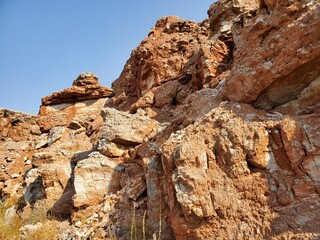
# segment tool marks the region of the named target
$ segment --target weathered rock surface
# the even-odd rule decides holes
[[[232,33],[235,47],[233,67],[230,72],[230,76],[226,80],[226,87],[223,92],[226,98],[233,101],[248,102],[248,103],[255,102],[254,105],[261,109],[269,110],[289,102],[297,98],[301,92],[320,76],[319,70],[320,42],[320,34],[318,30],[320,26],[320,22],[318,18],[320,11],[319,2],[315,1],[281,1],[284,2],[269,10],[261,9],[253,19],[252,17],[245,28],[240,24],[235,24]],[[246,50],[250,45],[250,51]]]
[[[109,143],[118,144],[125,146],[137,145],[142,143],[155,136],[159,131],[159,125],[157,121],[153,120],[148,117],[137,114],[130,114],[123,112],[110,108],[103,109],[104,120],[105,119],[101,137],[99,144],[98,149],[108,155],[108,151]]]
[[[39,127],[37,124],[37,116],[14,111],[6,109],[0,108],[0,137],[2,142],[9,139],[13,141],[18,142],[32,140],[32,136],[34,137],[41,134]]]
[[[181,104],[184,99],[192,92],[200,89],[204,86],[216,86],[226,73],[224,70],[228,67],[231,51],[228,45],[221,41],[212,41],[208,39],[208,25],[207,21],[199,23],[183,20],[177,17],[164,17],[157,22],[148,35],[137,48],[132,51],[131,56],[125,66],[123,71],[118,79],[114,81],[112,86],[115,92],[115,96],[113,99],[113,105],[122,110],[129,110],[133,112],[140,108],[145,109],[150,116],[154,116],[158,120],[163,121],[171,118],[176,106]]]
[[[281,227],[279,220],[275,217],[278,211],[284,211],[286,204],[301,204],[301,201],[309,201],[305,198],[312,198],[315,204],[319,207],[319,196],[316,190],[316,185],[311,183],[310,172],[300,170],[298,164],[308,165],[310,160],[303,153],[298,163],[296,160],[299,149],[291,149],[290,145],[285,145],[286,151],[283,156],[279,150],[285,140],[285,136],[290,136],[290,143],[299,137],[296,123],[278,115],[269,115],[242,104],[225,104],[216,108],[179,133],[173,136],[165,143],[162,160],[168,188],[167,193],[173,227],[176,236],[182,239],[186,235],[196,238],[218,238],[222,235],[238,239],[259,239],[263,236],[273,235],[275,231],[285,233],[287,225]],[[308,214],[311,219],[318,219],[317,215],[320,209],[316,206],[315,211]],[[307,224],[300,224],[302,232],[314,231]],[[305,215],[304,211],[297,210],[296,214]],[[287,129],[288,124],[296,127]],[[278,144],[274,139],[278,136]],[[210,224],[218,227],[210,228]],[[275,135],[281,130],[281,135]],[[292,150],[295,154],[289,155]],[[316,164],[314,160],[311,165]],[[286,214],[290,214],[289,210]],[[205,231],[205,235],[201,234]]]
[[[90,72],[84,72],[79,75],[73,83],[71,88],[65,89],[59,92],[56,92],[49,96],[42,98],[42,104],[46,106],[47,105],[54,105],[64,103],[73,103],[87,100],[96,99],[113,96],[113,91],[109,88],[104,86],[100,86],[97,76]]]
[[[32,153],[30,152],[33,148],[34,140],[38,138],[41,133],[37,121],[37,116],[27,114],[5,109],[0,109],[0,185],[0,196],[6,196],[18,194],[22,194],[23,188],[21,184],[25,171],[30,168],[30,164],[25,164],[25,162],[31,159]]]
[[[44,134],[54,127],[67,126],[71,129],[75,130],[80,133],[83,130],[89,134],[87,135],[92,135],[98,128],[102,126],[101,110],[109,99],[107,98],[103,98],[95,100],[89,100],[72,104],[62,104],[46,106],[41,106],[38,119],[38,123],[41,130]],[[75,121],[77,124],[79,126],[74,129],[74,125]]]
[[[74,185],[76,193],[73,198],[73,202],[75,207],[89,206],[93,205],[97,205],[102,202],[103,198],[108,193],[117,192],[120,188],[119,177],[114,176],[116,175],[115,171],[121,171],[121,167],[117,167],[117,162],[107,157],[102,155],[98,152],[94,152],[89,154],[87,158],[78,161],[74,171]]]
[[[247,18],[251,18],[260,7],[260,0],[221,0],[211,5],[210,9],[208,11],[210,27],[210,38],[213,40],[221,39],[227,41],[232,39],[232,29],[234,24],[239,23],[245,23]]]
[[[201,23],[183,20],[177,17],[164,17],[159,20],[149,34],[132,53],[121,74],[110,89],[99,85],[97,77],[91,73],[82,73],[74,82],[72,88],[45,97],[38,116],[32,116],[4,109],[0,109],[0,197],[16,196],[20,198],[15,209],[24,212],[42,202],[50,206],[48,214],[59,219],[68,219],[71,224],[67,235],[78,239],[132,238],[132,226],[140,239],[156,239],[320,239],[320,124],[319,111],[320,5],[319,1],[221,0],[211,5],[208,12],[209,18]]]

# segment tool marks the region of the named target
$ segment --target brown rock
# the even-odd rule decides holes
[[[259,108],[268,110],[289,102],[297,98],[301,91],[305,88],[313,81],[319,77],[319,71],[320,41],[319,32],[320,22],[318,17],[320,9],[319,2],[314,2],[307,4],[307,1],[293,2],[287,0],[287,5],[280,4],[268,16],[265,12],[261,11],[252,19],[247,27],[242,28],[240,24],[233,28],[233,39],[236,50],[234,54],[234,63],[229,76],[226,80],[226,86],[223,92],[224,96],[232,101],[249,102],[255,101],[254,105]],[[251,51],[247,51],[248,46],[250,46]],[[305,25],[306,21],[311,24]],[[304,39],[302,43],[300,39]]]
[[[292,187],[296,198],[300,201],[303,197],[304,198],[308,197],[316,193],[315,190],[315,188],[310,178],[306,176],[304,177],[295,179],[294,183]]]
[[[33,138],[41,133],[37,124],[37,116],[11,110],[0,108],[0,135],[1,141],[5,139],[10,139],[16,142],[23,141],[32,140]]]
[[[100,116],[101,110],[104,106],[108,100],[107,98],[99,98],[101,99],[87,100],[82,102],[78,102],[74,104],[68,103],[59,104],[57,105],[41,106],[38,118],[38,123],[42,131],[43,132],[47,132],[54,127],[63,126],[68,126],[73,120],[84,126],[89,128],[90,124],[95,121]],[[92,132],[97,129],[91,129],[90,131]]]
[[[158,20],[155,26],[150,32],[148,37],[132,52],[131,56],[119,78],[112,85],[116,95],[113,100],[114,105],[119,109],[124,110],[130,110],[134,112],[139,108],[151,108],[155,113],[156,119],[161,120],[170,116],[169,110],[180,104],[187,96],[189,91],[194,91],[200,89],[204,86],[216,86],[222,78],[222,73],[228,66],[230,55],[230,49],[226,44],[220,41],[214,42],[208,39],[208,26],[207,22],[199,23],[183,20],[177,17],[165,17]]]
[[[133,179],[127,183],[127,184],[123,190],[124,191],[125,191],[129,198],[136,201],[141,194],[145,191],[147,187],[146,186],[146,182],[141,178],[136,178],[138,179]]]
[[[304,160],[302,164],[303,168],[307,173],[307,174],[311,179],[318,193],[320,194],[320,156],[310,156],[305,159]]]
[[[53,161],[52,158],[53,157],[51,153],[47,152],[38,152],[34,154],[33,153],[32,160],[33,165],[37,167],[37,166],[41,166],[41,165],[49,163]]]
[[[85,72],[80,74],[74,82],[71,88],[68,88],[59,92],[56,92],[49,96],[42,98],[42,104],[46,106],[49,105],[54,105],[64,103],[73,103],[87,100],[103,98],[108,97],[112,97],[113,93],[112,89],[104,86],[100,86],[98,82],[98,77],[92,73],[88,72]]]
[[[263,3],[267,6],[268,10],[272,10],[276,7],[286,4],[287,1],[285,0],[276,0],[278,1],[270,0],[262,0]]]
[[[139,233],[139,223],[145,226],[147,238],[180,239],[316,239],[320,238],[319,158],[320,154],[319,65],[319,19],[320,1],[264,0],[220,0],[209,8],[209,19],[199,23],[183,20],[177,17],[165,17],[159,20],[146,38],[132,53],[119,78],[113,83],[114,91],[99,85],[97,76],[84,72],[74,81],[72,87],[44,98],[38,117],[7,110],[0,110],[0,197],[16,196],[23,202],[18,205],[24,212],[42,202],[49,204],[52,216],[72,219],[69,234],[61,235],[60,239],[73,238],[100,239],[110,238],[125,239],[132,238],[132,227]]]

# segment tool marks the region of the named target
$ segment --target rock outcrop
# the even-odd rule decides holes
[[[75,103],[81,101],[109,97],[113,95],[113,90],[105,86],[100,86],[97,76],[90,72],[83,72],[75,79],[73,83],[71,88],[68,88],[58,92],[56,92],[49,96],[42,98],[42,104],[45,106],[58,104],[65,103]]]
[[[224,76],[225,72],[230,60],[231,52],[229,45],[221,41],[211,41],[208,37],[208,31],[209,25],[207,20],[201,23],[183,20],[177,17],[165,17],[157,21],[155,28],[152,28],[148,35],[137,48],[133,50],[130,58],[126,64],[123,71],[118,79],[113,82],[112,86],[115,92],[112,105],[121,110],[128,110],[134,112],[140,108],[145,109],[149,115],[160,121],[167,121],[171,118],[176,105],[180,105],[183,101],[191,92],[196,91],[206,86],[215,87]]]
[[[1,165],[0,174],[0,195],[2,196],[20,194],[23,192],[23,188],[21,184],[25,173],[31,166],[32,152],[34,141],[36,139],[40,136],[41,132],[37,122],[37,116],[22,113],[5,109],[0,109],[0,167]]]
[[[161,18],[140,45],[134,49],[121,74],[110,89],[99,85],[97,77],[91,73],[81,73],[71,87],[43,98],[38,116],[32,116],[4,109],[0,109],[0,197],[19,197],[15,209],[19,209],[21,215],[43,202],[48,208],[48,216],[69,222],[68,237],[83,239],[102,239],[106,238],[131,239],[320,239],[320,123],[319,119],[320,39],[320,1],[221,0],[211,5],[208,12],[209,18],[200,23],[169,17]]]

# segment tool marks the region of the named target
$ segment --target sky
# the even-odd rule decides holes
[[[207,17],[207,11],[214,0],[160,0],[156,1],[138,0],[14,0],[0,0],[0,107],[34,114],[38,113],[41,102],[41,98],[71,86],[74,79],[82,72],[89,71],[95,73],[98,77],[101,85],[111,86],[111,84],[120,74],[133,49],[145,38],[158,19],[164,16],[174,15],[186,19],[200,22]]]

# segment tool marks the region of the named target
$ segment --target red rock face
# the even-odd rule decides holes
[[[277,7],[269,9],[260,9],[255,17],[248,20],[246,27],[242,27],[241,24],[236,24],[232,31],[235,47],[234,60],[233,67],[230,72],[230,76],[226,80],[226,87],[223,92],[226,98],[233,101],[247,102],[251,102],[255,101],[255,106],[268,110],[292,101],[313,81],[319,76],[320,34],[318,30],[320,26],[319,15],[319,3],[315,3],[283,1],[288,3],[282,4],[277,4]]]
[[[212,5],[208,12],[210,18],[200,23],[183,20],[176,17],[166,17],[159,20],[149,34],[132,53],[120,76],[113,84],[113,90],[100,86],[97,77],[91,73],[83,73],[74,81],[72,87],[45,97],[38,116],[31,116],[3,110],[0,122],[0,196],[20,196],[30,208],[43,201],[49,204],[51,214],[59,218],[70,218],[72,237],[129,239],[132,235],[132,223],[136,222],[137,238],[143,239],[143,228],[147,238],[178,239],[320,239],[320,139],[319,135],[320,45],[320,1],[221,0]]]
[[[169,110],[174,109],[176,105],[180,105],[185,98],[192,92],[207,86],[215,87],[226,73],[224,71],[228,66],[231,52],[228,45],[220,41],[213,42],[208,39],[208,25],[207,21],[200,23],[179,19],[178,17],[166,17],[159,20],[148,35],[137,48],[133,50],[130,58],[125,66],[123,71],[120,76],[112,85],[116,95],[113,100],[116,107],[122,110],[130,110],[134,112],[139,108],[146,109],[150,115],[155,115],[157,119],[162,120],[166,119]]]

